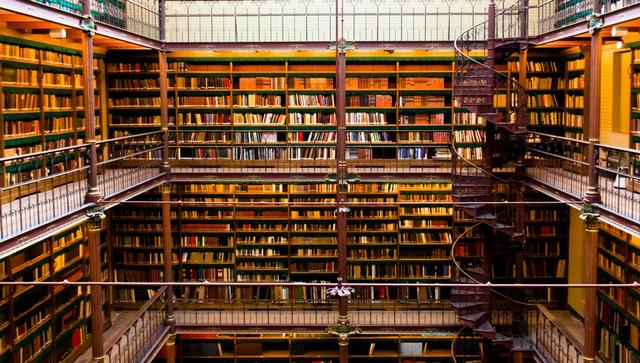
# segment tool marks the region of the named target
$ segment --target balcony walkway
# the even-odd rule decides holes
[[[602,176],[599,179],[600,190],[602,202],[599,206],[605,210],[636,222],[640,221],[640,190],[630,191],[626,188],[618,188],[614,187],[615,180]],[[532,179],[579,199],[583,198],[587,190],[588,182],[588,177],[567,170],[562,168],[538,167],[531,167],[527,169],[527,175]]]
[[[6,240],[39,227],[89,206],[84,200],[88,188],[86,178],[78,181],[63,184],[54,188],[47,189],[24,196],[13,200],[0,206],[0,240]],[[134,187],[149,181],[161,175],[158,168],[142,168],[138,169],[107,169],[102,173],[98,175],[98,189],[103,198],[108,198],[128,190]]]
[[[577,318],[575,314],[568,310],[549,310],[539,305],[539,311],[531,312],[535,318],[529,320],[528,335],[528,339],[536,348],[538,352],[550,362],[569,363],[584,363],[585,361],[582,353],[584,350],[584,324]]]
[[[248,328],[274,332],[290,332],[294,330],[324,332],[326,328],[337,324],[339,315],[337,310],[326,307],[320,306],[316,309],[296,310],[261,309],[251,310],[179,310],[175,312],[176,323],[179,330],[185,331],[214,329],[220,331],[241,333],[246,332]],[[361,328],[363,333],[380,333],[392,331],[398,332],[403,330],[412,331],[429,328],[461,326],[454,309],[446,310],[362,310],[350,310],[348,314],[350,323]]]

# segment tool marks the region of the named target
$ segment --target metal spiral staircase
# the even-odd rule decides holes
[[[452,143],[453,169],[453,199],[458,205],[458,212],[477,222],[468,231],[478,229],[483,237],[483,259],[479,266],[464,268],[456,261],[459,271],[459,282],[470,286],[451,290],[452,306],[456,311],[461,322],[469,329],[485,338],[484,361],[498,361],[494,354],[511,350],[518,328],[514,326],[505,330],[498,331],[496,322],[492,321],[492,311],[501,298],[516,304],[515,298],[476,285],[492,280],[492,256],[499,254],[514,254],[522,245],[523,236],[520,225],[516,222],[516,207],[499,204],[504,200],[515,200],[519,191],[516,184],[495,174],[496,168],[515,167],[522,161],[525,148],[524,133],[526,122],[526,94],[523,87],[516,80],[495,70],[495,62],[518,51],[526,41],[525,37],[496,39],[496,18],[499,22],[503,15],[521,11],[517,4],[496,14],[495,5],[491,2],[487,20],[462,33],[455,42],[455,63],[453,95],[458,107],[465,108],[484,121],[486,146],[483,157],[472,160],[459,149],[454,136]],[[506,105],[498,111],[494,104],[494,95],[506,91]],[[454,247],[451,256],[456,260]]]

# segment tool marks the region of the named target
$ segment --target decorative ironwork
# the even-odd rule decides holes
[[[84,31],[88,33],[92,36],[94,36],[96,32],[97,28],[96,23],[91,16],[85,16],[80,22],[80,28]]]
[[[344,286],[342,282],[344,280],[340,277],[338,277],[337,282],[337,286],[331,288],[327,290],[327,294],[331,296],[348,297],[356,290],[350,287]]]
[[[586,231],[591,232],[598,232],[599,228],[599,219],[600,215],[598,211],[597,207],[590,204],[584,204],[581,210],[580,219],[584,221],[586,226]]]

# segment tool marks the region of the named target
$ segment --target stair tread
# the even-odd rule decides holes
[[[470,322],[478,322],[484,318],[487,318],[489,313],[490,312],[486,311],[484,312],[480,312],[462,315],[459,316],[459,319]],[[481,323],[478,328],[479,328],[487,324],[495,331],[495,328],[487,321],[485,321]]]
[[[467,272],[471,272],[477,274],[485,274],[485,270],[483,268],[479,267],[471,267],[473,268],[468,268],[464,270]]]
[[[485,321],[481,324],[475,329],[474,330],[479,333],[486,333],[497,334],[494,326],[488,321]]]
[[[496,332],[494,340],[496,342],[512,342],[513,340],[512,338],[503,334]]]
[[[497,218],[495,214],[491,213],[485,213],[478,215],[474,218],[481,219],[495,219]]]
[[[484,306],[488,307],[489,304],[490,306],[490,302],[475,301],[473,302],[452,302],[451,305],[456,309],[460,309],[479,306]]]

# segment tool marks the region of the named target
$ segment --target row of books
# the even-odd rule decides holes
[[[420,77],[415,77],[412,76],[408,77],[399,77],[398,88],[415,89],[442,89],[446,88],[444,78]]]
[[[286,77],[239,77],[238,80],[238,89],[282,89],[286,88]]]
[[[179,88],[194,89],[231,89],[231,79],[227,77],[205,76],[200,77],[178,77],[175,81],[175,87]]]
[[[558,72],[559,70],[557,63],[554,61],[527,61],[526,66],[526,72]],[[520,62],[516,61],[512,61],[514,62],[509,62],[509,68],[511,72],[519,72],[520,66]]]
[[[530,125],[563,125],[564,123],[563,121],[565,114],[560,112],[529,112],[530,120]]]
[[[230,96],[181,96],[178,98],[179,106],[188,107],[229,107],[230,103]]]
[[[112,78],[109,83],[109,87],[119,89],[125,88],[130,89],[142,89],[157,88],[160,86],[159,79],[155,78]]]
[[[573,108],[583,108],[584,106],[584,96],[582,95],[567,95],[565,101],[565,103],[566,107]]]
[[[297,77],[289,78],[289,87],[295,89],[315,89],[313,90],[322,89],[334,89],[334,78],[318,78],[314,77],[308,78]]]
[[[0,43],[0,56],[11,58],[31,60],[37,60],[42,59],[43,63],[57,64],[67,66],[82,67],[82,58],[77,55],[73,55],[59,52],[44,50],[40,50],[33,48],[20,45],[4,43]]]
[[[234,101],[234,106],[253,107],[282,107],[283,97],[278,95],[272,95],[250,94],[244,94],[235,96]]]
[[[294,94],[290,94],[288,98],[288,105],[291,106],[307,107],[314,106],[327,107],[331,107],[335,105],[334,96],[332,95],[310,95]]]
[[[360,96],[347,96],[346,103],[346,107],[386,107],[390,108],[393,107],[393,97],[390,95],[362,95]]]
[[[527,78],[527,88],[536,90],[543,89],[554,89],[552,90],[560,89],[564,89],[564,79],[556,77],[540,77],[535,76]],[[569,86],[571,83],[569,80]]]
[[[583,73],[582,75],[581,75],[577,77],[569,78],[567,83],[568,89],[583,89],[585,86],[585,77]]]
[[[345,80],[345,85],[346,89],[385,89],[394,88],[395,84],[387,77],[356,78],[352,77],[347,77]]]
[[[159,67],[157,62],[118,62],[116,63],[107,63],[106,66],[108,72],[137,72],[135,73],[144,72],[159,72]]]
[[[523,261],[523,276],[526,278],[566,278],[566,259],[560,258],[561,259],[527,261]]]
[[[552,94],[538,94],[534,95],[527,95],[528,105],[530,107],[558,107],[559,103],[556,95]]]
[[[443,96],[417,95],[413,96],[399,96],[399,106],[404,107],[445,107],[445,97]]]

